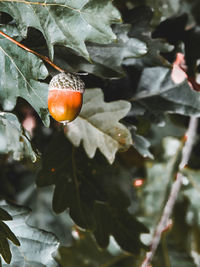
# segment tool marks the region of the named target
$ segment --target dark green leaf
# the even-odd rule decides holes
[[[3,221],[12,220],[12,218],[9,213],[4,210],[5,209],[0,208],[0,220],[5,220]]]
[[[163,141],[163,138],[168,137],[170,136],[179,138],[183,137],[186,131],[186,126],[178,123],[179,121],[177,120],[181,119],[184,121],[185,118],[182,116],[179,118],[176,117],[180,115],[172,114],[166,114],[162,123],[161,124],[157,123],[153,123],[152,122],[149,136],[150,134],[149,140],[152,146],[160,146]]]
[[[17,238],[16,237],[6,224],[2,222],[0,222],[0,231],[4,237],[5,238],[10,239],[15,245],[19,246],[20,244]]]
[[[138,91],[132,100],[138,102],[147,108],[147,110],[152,113],[159,113],[164,112],[175,113],[189,116],[190,115],[200,116],[200,108],[199,104],[200,100],[200,94],[197,92],[191,89],[187,82],[184,82],[180,84],[174,84],[171,78],[171,72],[168,68],[160,67],[156,67],[152,68],[145,68],[142,74],[138,87]]]
[[[129,38],[128,34],[131,28],[131,25],[125,24],[121,25],[116,25],[114,29],[114,31],[116,34],[117,38],[117,42],[113,44],[107,45],[93,45],[89,44],[87,47],[90,55],[93,62],[109,69],[111,69],[122,74],[124,73],[121,66],[123,64],[124,60],[134,58],[138,58],[146,54],[148,50],[146,44],[143,42],[135,38]]]
[[[89,160],[81,148],[76,151],[68,142],[63,134],[59,133],[52,141],[49,145],[47,150],[43,158],[43,167],[38,176],[37,182],[38,186],[45,186],[55,184],[55,188],[53,200],[53,207],[56,212],[61,212],[68,208],[70,209],[70,215],[75,222],[77,224],[83,228],[91,230],[94,234],[100,246],[105,247],[108,245],[109,235],[113,235],[120,246],[125,250],[137,253],[143,245],[139,239],[140,232],[146,232],[146,228],[133,217],[127,210],[130,203],[130,195],[131,184],[130,182],[131,174],[124,169],[117,163],[111,166],[98,154],[93,160]],[[119,185],[123,182],[123,186]]]
[[[131,29],[129,33],[129,37],[136,38],[146,43],[148,48],[148,53],[142,57],[137,59],[131,58],[124,60],[124,64],[128,66],[133,65],[135,65],[140,68],[143,67],[158,66],[169,65],[169,64],[161,55],[161,53],[165,53],[170,52],[173,48],[173,47],[162,40],[156,39],[151,38],[152,30],[151,23],[153,15],[154,14],[152,9],[153,8],[142,5],[131,10],[131,11],[128,17],[128,22],[132,25]]]
[[[122,67],[123,63],[127,60],[131,60],[133,58],[138,58],[142,57],[146,54],[148,49],[145,43],[141,41],[136,37],[131,39],[128,35],[131,25],[126,24],[124,25],[115,25],[113,30],[116,34],[117,38],[116,42],[106,45],[87,43],[87,49],[91,57],[92,64],[85,59],[79,56],[69,49],[64,48],[60,46],[55,46],[55,62],[64,68],[74,72],[84,71],[95,75],[103,78],[107,78],[120,77],[125,75],[125,72]]]
[[[28,138],[23,130],[21,125],[18,120],[16,116],[12,113],[0,112],[0,153],[3,154],[12,153],[14,160],[18,160],[22,159],[25,155],[29,157],[30,157],[33,162],[36,161],[36,154],[33,150],[30,142]]]
[[[7,240],[8,239],[6,239],[0,235],[0,253],[5,261],[6,261],[6,263],[10,264],[11,258],[12,256],[10,251],[9,244]]]
[[[185,28],[187,23],[188,17],[186,13],[185,13],[174,16],[173,16],[161,22],[153,33],[152,36],[155,38],[163,38],[167,39],[169,43],[176,45],[181,41],[179,40],[183,40],[184,36]]]
[[[9,205],[4,202],[1,202],[1,207],[10,213],[13,219],[13,220],[5,223],[9,226],[5,227],[9,227],[20,241],[20,247],[17,248],[11,244],[10,247],[12,255],[12,259],[10,263],[10,267],[19,266],[26,266],[24,265],[37,266],[53,267],[57,266],[55,262],[52,257],[52,253],[57,249],[58,245],[57,238],[56,240],[55,236],[47,232],[33,228],[29,226],[25,222],[29,214],[29,210],[22,207]],[[12,240],[14,235],[10,233],[8,237]],[[2,267],[9,266],[5,263],[3,263]]]
[[[5,221],[12,220],[12,216],[5,210],[6,209],[0,208],[0,253],[4,259],[7,263],[10,263],[12,255],[11,254],[10,247],[8,241],[9,238],[15,245],[20,246],[20,244],[17,238],[13,232],[11,230],[2,220],[7,220]]]
[[[40,79],[42,80],[45,79],[48,73],[46,68],[40,59],[24,50],[20,48],[16,45],[5,39],[0,39],[0,65],[1,69],[0,78],[1,82],[0,89],[0,102],[4,110],[10,111],[15,107],[17,98],[19,96],[23,98],[30,103],[39,115],[45,124],[45,125],[49,125],[49,117],[47,109],[47,104],[48,84],[37,81]]]
[[[137,129],[133,128],[132,127],[131,132],[133,140],[133,145],[136,150],[144,157],[148,157],[152,159],[154,158],[154,157],[150,151],[149,150],[150,145],[151,145],[149,141],[142,136],[137,134],[136,135],[136,130]]]
[[[40,4],[40,3],[28,1],[26,2],[0,2],[0,10],[9,13],[15,20],[23,36],[26,36],[28,27],[32,27],[41,31],[46,40],[51,57],[53,57],[53,45],[57,44],[72,48],[83,56],[89,59],[89,55],[85,45],[86,40],[97,43],[109,43],[117,39],[111,29],[110,24],[120,21],[120,15],[116,8],[112,5],[112,1],[102,0],[101,1],[95,0],[80,0],[72,1],[67,0],[63,1],[57,0],[52,3],[51,1]]]
[[[118,248],[118,251],[114,253],[113,252],[112,246],[117,246],[114,244],[112,244],[112,240],[110,241],[110,245],[108,250],[103,250],[99,249],[95,241],[92,237],[90,233],[82,231],[78,229],[75,229],[76,233],[76,238],[70,247],[60,247],[56,258],[62,267],[97,267],[101,266],[110,267],[141,267],[141,260],[137,259],[140,258],[125,253]]]
[[[72,228],[74,224],[67,212],[60,214],[55,214],[52,210],[52,203],[53,188],[36,188],[33,182],[29,187],[18,194],[17,201],[22,204],[31,207],[32,211],[27,221],[28,224],[36,228],[43,229],[46,231],[54,233],[58,237],[61,244],[65,246],[70,244],[72,239],[72,233],[71,235]],[[24,178],[27,179],[27,176]]]
[[[134,234],[136,233],[147,232],[144,226],[133,219],[133,218],[127,211],[115,209],[104,203],[96,202],[95,205],[95,209],[97,225],[94,234],[99,245],[105,247],[108,245],[109,239],[108,240],[109,233],[112,234],[117,242],[123,250],[128,251],[135,253],[139,252],[138,246],[140,242],[138,235]],[[142,247],[145,248],[145,246]]]

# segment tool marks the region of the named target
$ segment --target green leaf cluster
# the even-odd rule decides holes
[[[0,197],[0,266],[77,266],[140,267],[150,246],[153,235],[176,176],[184,143],[184,137],[190,116],[200,117],[199,48],[200,41],[199,28],[200,1],[144,0],[54,0],[41,1],[1,0],[0,6]],[[199,128],[188,166],[184,170],[183,185],[172,214],[169,228],[163,234],[157,251],[152,261],[152,267],[162,266],[185,267],[200,265],[199,160]],[[56,122],[48,114],[48,85],[51,79],[59,71],[37,56],[38,53],[51,59],[58,67],[70,72],[80,74],[86,85],[81,112],[75,120],[64,126]],[[18,46],[17,42],[35,51],[35,55]],[[2,35],[2,32],[13,38],[14,42]],[[25,206],[32,208],[31,213]]]
[[[0,209],[0,227],[1,231],[0,238],[0,253],[4,259],[7,263],[10,263],[12,257],[8,241],[9,238],[15,245],[20,246],[20,244],[17,238],[7,225],[2,221],[5,221],[12,220],[12,218],[8,212],[1,208]]]

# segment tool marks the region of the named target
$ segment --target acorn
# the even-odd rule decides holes
[[[50,115],[57,121],[61,123],[65,124],[72,121],[79,115],[82,105],[83,100],[83,96],[85,85],[84,83],[77,74],[67,73],[63,72],[54,76],[50,82],[49,86],[48,101],[48,107]]]

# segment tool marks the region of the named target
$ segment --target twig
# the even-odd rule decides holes
[[[152,242],[151,247],[151,251],[147,252],[146,257],[141,266],[142,267],[149,267],[157,248],[160,242],[161,236],[163,231],[166,227],[168,223],[170,217],[176,200],[182,184],[182,180],[183,176],[181,172],[183,169],[188,163],[192,150],[197,129],[198,121],[197,117],[191,116],[189,124],[188,129],[186,133],[186,140],[185,144],[183,148],[181,161],[179,165],[179,171],[176,178],[175,182],[173,183],[169,197],[167,201],[160,220],[156,228],[154,236]]]
[[[55,64],[47,57],[38,53],[22,44],[17,41],[8,35],[1,31],[0,30],[0,35],[4,36],[4,37],[17,45],[27,51],[33,54],[34,54],[40,58],[45,61],[52,66],[52,67],[61,72],[65,72],[66,71],[62,69]]]

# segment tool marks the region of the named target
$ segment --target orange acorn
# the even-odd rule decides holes
[[[54,76],[50,82],[49,87],[48,102],[48,106],[49,112],[53,118],[57,121],[65,124],[73,120],[77,117],[80,112],[82,106],[83,96],[85,86],[83,82],[78,75],[70,73],[65,73],[63,72]]]

